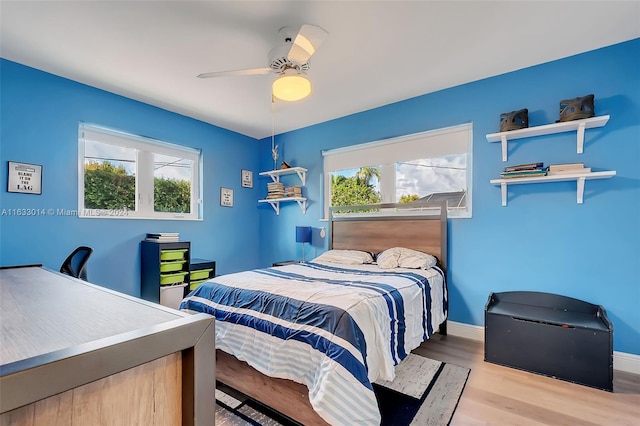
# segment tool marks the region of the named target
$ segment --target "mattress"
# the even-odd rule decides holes
[[[248,271],[215,277],[201,285],[184,299],[180,307],[184,311],[208,313],[216,317],[216,348],[231,354],[267,376],[287,379],[304,384],[309,390],[309,400],[316,412],[329,423],[335,425],[376,425],[380,423],[380,415],[372,385],[377,380],[394,380],[396,365],[433,333],[447,317],[447,295],[442,271],[436,267],[427,270],[415,269],[381,269],[374,265],[350,266],[326,263],[311,262]]]

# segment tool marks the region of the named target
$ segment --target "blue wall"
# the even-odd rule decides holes
[[[251,189],[241,187],[241,169],[258,170],[258,145],[256,140],[233,132],[11,62],[3,59],[0,63],[1,115],[1,161],[4,168],[1,176],[0,208],[4,213],[0,218],[0,265],[39,263],[57,270],[67,255],[78,245],[89,245],[95,249],[88,265],[90,281],[135,296],[139,295],[140,253],[139,244],[147,232],[179,232],[182,240],[191,241],[193,257],[216,260],[219,274],[258,267],[258,211],[255,207],[259,192],[256,185]],[[201,149],[203,154],[204,221],[85,219],[52,215],[29,217],[11,215],[12,209],[60,209],[77,210],[78,125],[80,121],[94,123],[136,134]],[[43,165],[42,195],[7,193],[7,160]],[[219,206],[220,186],[234,188],[235,204],[233,208]]]
[[[526,290],[556,293],[603,305],[614,324],[614,350],[640,355],[640,38],[625,43],[429,94],[281,135],[276,138],[285,160],[291,164],[308,168],[306,194],[312,200],[305,216],[295,204],[282,207],[280,217],[267,210],[260,215],[261,263],[301,257],[300,248],[295,242],[294,225],[310,225],[315,228],[312,255],[325,251],[327,241],[319,238],[318,228],[327,225],[322,221],[321,198],[322,150],[340,147],[471,122],[474,130],[473,163],[473,218],[449,220],[449,250],[450,320],[478,325],[484,324],[483,309],[490,292]],[[596,115],[611,115],[606,127],[586,130],[584,154],[576,154],[576,133],[566,133],[509,142],[509,161],[502,163],[500,143],[487,143],[486,134],[498,132],[500,113],[528,107],[530,126],[550,124],[559,118],[559,100],[595,93]],[[507,165],[538,161],[546,163],[582,162],[595,170],[616,170],[618,175],[611,179],[586,181],[584,204],[576,204],[576,182],[521,185],[509,188],[509,206],[501,207],[500,188],[489,183]],[[260,165],[263,170],[271,169],[270,140],[260,140]]]
[[[640,355],[640,142],[640,39],[426,95],[277,136],[283,160],[309,170],[305,192],[310,200],[305,216],[295,204],[282,206],[279,217],[268,205],[257,206],[256,200],[265,196],[267,179],[257,177],[260,171],[273,169],[269,139],[259,141],[210,125],[4,60],[0,61],[0,160],[43,164],[43,195],[6,193],[6,171],[1,176],[0,209],[36,208],[77,209],[77,125],[81,120],[204,150],[204,220],[200,222],[90,219],[71,217],[0,217],[0,264],[41,263],[56,270],[68,252],[78,245],[87,244],[97,249],[90,263],[90,281],[133,295],[139,295],[139,242],[146,232],[173,231],[192,242],[194,256],[216,259],[220,274],[267,265],[274,261],[301,258],[301,249],[295,242],[295,225],[314,226],[313,245],[307,249],[307,258],[326,250],[326,241],[319,237],[321,210],[322,149],[330,149],[469,122],[474,122],[473,172],[473,218],[449,220],[449,277],[452,321],[482,326],[484,305],[490,292],[522,289],[557,293],[603,305],[614,323],[614,350]],[[558,117],[558,101],[591,93],[596,95],[596,115],[612,115],[606,127],[587,130],[584,154],[576,154],[575,132],[518,141],[509,144],[509,162],[501,162],[500,144],[486,142],[486,134],[497,132],[500,113],[528,107],[531,127],[554,122]],[[584,205],[576,204],[575,182],[515,186],[509,190],[509,205],[502,208],[499,188],[489,184],[505,165],[544,160],[545,164],[580,161],[597,170],[617,170],[614,179],[587,181]],[[235,188],[235,208],[219,207],[219,187]],[[240,188],[240,169],[254,170],[254,189]]]

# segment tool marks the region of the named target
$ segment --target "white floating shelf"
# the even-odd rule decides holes
[[[586,119],[555,123],[510,131],[494,133],[486,135],[488,142],[501,142],[502,146],[502,161],[507,161],[507,141],[512,140],[532,137],[572,131],[577,131],[577,153],[582,153],[584,144],[584,133],[585,129],[601,127],[605,126],[611,116],[606,115],[604,116],[594,117]]]
[[[269,176],[275,182],[279,182],[280,176],[284,175],[293,174],[297,174],[301,181],[303,187],[306,183],[306,177],[307,169],[300,167],[290,167],[292,168],[281,169],[277,170],[267,171],[259,173],[260,176]]]
[[[518,184],[541,183],[567,181],[577,181],[577,203],[582,205],[583,201],[584,186],[585,180],[596,179],[603,179],[610,178],[616,175],[616,171],[603,171],[599,172],[566,174],[559,174],[535,177],[510,178],[506,179],[496,179],[489,181],[492,184],[501,186],[502,206],[507,206],[507,186]]]
[[[259,203],[268,203],[272,206],[275,211],[277,215],[279,215],[280,207],[280,202],[287,202],[296,201],[302,210],[303,214],[306,214],[306,198],[302,197],[285,197],[281,198],[266,199],[258,200]]]

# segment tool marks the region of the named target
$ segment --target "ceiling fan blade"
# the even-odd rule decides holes
[[[230,71],[225,71],[205,73],[201,74],[196,77],[200,78],[211,78],[227,76],[236,76],[255,75],[268,74],[274,71],[270,68],[257,68],[255,69],[236,70]]]
[[[296,36],[292,40],[291,47],[287,55],[288,60],[296,63],[303,64],[307,63],[310,58],[324,41],[327,38],[328,34],[325,30],[317,26],[306,24],[301,26]]]

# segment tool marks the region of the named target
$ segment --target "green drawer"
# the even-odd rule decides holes
[[[193,271],[190,272],[190,280],[192,281],[196,280],[200,280],[209,278],[210,274],[213,269],[214,268],[210,268],[208,269],[204,269]]]
[[[177,260],[183,260],[188,249],[177,249],[173,250],[163,250],[161,251],[160,260],[162,261]]]
[[[191,280],[189,291],[193,291],[194,290],[199,286],[206,281],[208,280],[206,279],[202,279],[204,280],[192,281]]]
[[[180,283],[184,282],[184,280],[187,274],[186,272],[182,272],[178,273],[160,274],[160,284],[163,285],[168,285],[173,284]]]
[[[179,261],[175,261],[161,262],[160,267],[160,271],[161,273],[170,272],[181,271],[183,268],[186,261],[185,260],[181,260]]]

